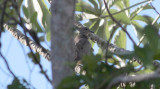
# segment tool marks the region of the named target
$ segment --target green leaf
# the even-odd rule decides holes
[[[126,12],[122,12],[113,16],[116,20],[128,25],[131,24],[130,21],[130,20],[126,14],[124,13]]]
[[[110,3],[110,7],[117,5],[119,2],[120,4],[122,0],[112,0],[111,4]],[[110,1],[111,1],[111,0],[110,0]]]
[[[46,34],[47,41],[50,41],[51,39],[51,32],[49,31],[47,31]]]
[[[100,12],[102,10],[103,2],[102,0],[98,0],[99,5],[100,9]],[[115,0],[118,1],[120,0]]]
[[[126,48],[126,33],[124,31],[120,30],[119,31],[117,35],[116,35],[114,43],[119,47],[122,48]]]
[[[89,28],[96,34],[98,31],[100,20],[98,19],[96,20],[92,23],[92,26],[91,24]]]
[[[110,26],[113,26],[115,24],[111,21],[108,21],[106,17],[104,20],[105,20],[104,23],[104,28],[106,36],[106,40],[109,40],[110,36],[110,32],[111,30]],[[111,39],[112,39],[112,38],[111,37]]]
[[[138,15],[132,20],[139,20],[145,22],[147,24],[152,24],[152,23],[154,19],[152,17],[145,15],[142,16]]]
[[[80,14],[76,14],[76,17],[80,20],[87,20],[94,19],[98,18],[98,17],[92,14],[89,14],[84,12]]]
[[[126,7],[129,7],[130,5],[130,0],[123,0],[124,3]]]
[[[152,51],[149,46],[150,45],[146,45],[142,48],[140,48],[136,46],[134,46],[135,50],[135,54],[140,58],[144,65],[145,66],[149,67],[152,66],[152,62],[154,55],[153,49]]]
[[[108,60],[107,58],[107,62],[113,64],[116,62],[114,60],[109,58]]]
[[[144,33],[145,35],[146,33],[146,37],[149,43],[151,49],[156,53],[158,52],[158,48],[160,44],[159,45],[159,40],[158,31],[153,25],[149,25],[145,27],[143,31]]]
[[[139,40],[143,38],[144,34],[142,31],[143,31],[143,27],[137,22],[136,21],[132,21],[132,26],[135,28],[136,34]],[[147,42],[146,38],[145,40],[144,38],[142,41],[143,44],[146,44]]]
[[[123,0],[123,1],[125,8],[129,7],[130,5],[130,0]],[[126,10],[127,12],[125,13],[130,14],[130,9]]]
[[[43,14],[42,21],[43,27],[45,28],[47,35],[46,34],[47,40],[48,41],[50,41],[50,29],[51,23],[50,22],[51,14],[44,1],[45,0],[38,0],[38,2],[41,8]]]
[[[27,3],[28,1],[28,10],[30,18],[32,17],[32,15],[35,11],[34,5],[32,0],[28,0]]]
[[[139,82],[138,82],[134,85],[136,86],[130,89],[150,89],[152,85],[154,85],[154,89],[159,89],[160,87],[159,82],[159,78],[155,78],[157,79],[152,79]],[[127,87],[126,89],[128,89]]]
[[[31,0],[28,0],[28,7],[26,7],[24,6],[22,7],[23,9],[24,14],[28,20],[29,19],[29,22],[28,23],[31,23],[31,26],[32,28],[31,29],[37,32],[43,32],[43,30],[42,31],[43,27],[40,26],[40,24],[38,23],[38,21],[37,21],[37,12],[35,10],[33,5],[33,2]],[[31,6],[29,7],[29,6]],[[32,8],[31,7],[32,7]],[[30,10],[31,9],[31,10]]]
[[[123,12],[113,15],[112,16],[119,22],[129,25],[131,24],[130,21],[130,20],[126,14],[125,12]],[[117,12],[118,12],[118,11],[114,9],[110,9],[111,14]],[[105,15],[108,15],[107,11],[106,10]],[[110,17],[110,19],[111,19],[111,18]]]
[[[84,64],[84,68],[87,68],[86,72],[87,70],[87,72],[91,72],[95,71],[97,63],[97,62],[101,60],[101,56],[100,55],[96,55],[96,56],[93,55],[89,56],[87,55],[83,57],[82,62]]]
[[[87,12],[85,13],[93,14],[98,16],[100,13],[100,11],[95,9],[96,8],[94,8],[88,3],[82,0],[77,0],[76,7],[76,11]]]
[[[75,75],[71,75],[73,76],[69,76],[63,79],[58,86],[57,89],[77,89],[84,83],[80,83],[80,77],[79,77]]]
[[[24,0],[18,0],[17,2],[19,8],[20,6],[19,10],[20,8],[21,10],[21,6]]]
[[[50,22],[51,14],[44,1],[45,0],[38,0],[38,2],[41,8],[43,15],[42,19],[42,23],[46,30],[50,30]]]
[[[96,0],[89,0],[89,2],[91,2],[94,6],[95,9],[98,9],[98,4]]]
[[[151,66],[151,63],[153,59],[160,59],[159,56],[156,55],[160,55],[160,51],[158,50],[160,50],[159,46],[160,44],[159,40],[158,31],[153,25],[146,25],[148,26],[144,27],[144,29],[142,29],[141,33],[144,34],[145,34],[145,39],[146,43],[145,41],[144,46],[143,48],[139,48],[135,46],[135,54],[141,59],[145,66]]]
[[[107,40],[106,31],[108,30],[105,29],[105,25],[104,24],[98,28],[98,30],[97,35],[104,39],[105,40]]]
[[[27,8],[28,7],[22,6],[23,12],[27,19],[29,18],[29,12]]]
[[[32,55],[31,51],[30,53],[28,53],[28,57],[31,58],[33,63],[38,64],[40,62],[40,55],[38,53],[36,53]],[[34,59],[34,56],[36,57],[36,59]],[[35,55],[33,56],[33,55]],[[36,60],[37,59],[37,60]],[[37,61],[38,61],[38,62]]]
[[[32,30],[39,32],[43,32],[43,31],[39,24],[38,25],[37,16],[37,12],[34,12],[30,18],[30,20],[32,24]]]
[[[26,86],[25,86],[21,83],[20,82],[17,78],[13,78],[15,79],[11,82],[13,83],[9,85],[8,84],[7,89],[27,89]]]
[[[149,9],[153,9],[150,5],[146,4],[144,5],[142,5],[134,10],[131,14],[130,17],[131,20],[141,12],[141,11]]]
[[[124,4],[123,4],[122,0],[116,0],[117,2],[113,4],[117,7],[117,8],[121,10],[125,8]],[[119,1],[119,2],[118,3],[118,1]]]

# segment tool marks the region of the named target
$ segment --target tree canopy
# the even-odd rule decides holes
[[[160,13],[154,3],[160,2],[157,0],[151,0],[137,1],[134,5],[132,0],[73,0],[69,1],[59,0],[60,1],[52,0],[0,0],[0,36],[7,31],[22,44],[28,46],[29,51],[30,52],[26,53],[32,63],[33,64],[39,67],[41,74],[45,77],[49,84],[53,86],[55,85],[56,89],[160,89],[160,32],[160,21],[159,23]],[[90,55],[83,56],[81,63],[83,64],[79,66],[79,73],[73,72],[76,65],[74,58],[74,54],[73,37],[77,35],[79,31],[86,27],[95,33],[88,33],[86,35],[94,50]],[[0,55],[10,74],[14,78],[11,84],[7,85],[7,89],[35,89],[31,82],[23,78],[18,77],[13,71],[4,54],[1,50]],[[53,76],[52,77],[59,75],[57,80],[51,79],[41,62],[43,61],[42,57],[51,62],[53,71],[52,70]],[[2,46],[4,41],[0,41],[0,49]],[[49,44],[49,47],[44,46],[43,43]],[[150,15],[154,13],[156,16]],[[66,44],[65,47],[62,45]],[[52,44],[50,48],[50,43]],[[57,73],[57,68],[59,69]]]

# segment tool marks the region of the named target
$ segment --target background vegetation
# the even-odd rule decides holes
[[[82,60],[82,64],[80,73],[71,72],[70,76],[66,77],[61,81],[57,87],[57,89],[76,89],[80,87],[86,89],[141,89],[160,89],[160,66],[159,62],[160,58],[160,36],[159,31],[160,25],[159,20],[160,14],[157,7],[156,9],[152,3],[155,3],[159,0],[151,0],[137,1],[137,3],[131,5],[131,0],[77,0],[75,4],[75,14],[73,18],[75,18],[74,26],[74,30],[71,29],[75,36],[77,30],[81,30],[83,27],[87,27],[95,33],[88,33],[89,42],[90,41],[95,51],[90,55],[84,56]],[[55,18],[51,16],[51,11],[55,7],[50,7],[51,1],[41,0],[0,0],[0,32],[1,40],[7,39],[7,35],[4,39],[2,36],[6,31],[10,32],[12,36],[21,42],[21,44],[28,46],[27,52],[24,52],[28,58],[26,61],[30,72],[28,75],[32,75],[35,66],[38,67],[38,71],[44,76],[38,78],[44,77],[49,85],[53,87],[51,75],[46,69],[46,65],[43,63],[45,59],[50,62],[51,58],[51,50],[50,44],[53,38],[50,29],[52,25],[50,20]],[[4,63],[7,69],[7,73],[2,70],[4,74],[8,75],[12,79],[12,83],[8,84],[5,88],[10,89],[36,89],[30,80],[31,78],[27,79],[24,77],[20,77],[18,73],[13,72],[12,67],[10,67],[13,63],[8,63],[9,59],[4,55],[4,51],[2,49],[0,52],[1,59]],[[67,65],[74,70],[75,63],[68,63],[67,61]],[[0,47],[3,47],[3,41],[1,41]],[[146,11],[152,11],[152,13],[146,13]],[[154,14],[158,15],[153,17],[153,16],[149,14]],[[81,27],[77,27],[76,23],[77,24]],[[56,64],[60,67],[62,65]],[[78,23],[79,20],[82,23]],[[17,52],[15,48],[14,52]],[[50,63],[54,64],[53,61]],[[59,20],[62,22],[64,20]],[[64,42],[66,40],[61,40]],[[52,13],[54,14],[54,10]]]

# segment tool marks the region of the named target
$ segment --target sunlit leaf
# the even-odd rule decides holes
[[[76,11],[78,11],[85,12],[90,14],[99,15],[100,13],[101,12],[95,9],[88,3],[82,0],[78,0],[77,2],[79,3],[76,3]]]
[[[141,11],[149,9],[153,9],[152,8],[150,5],[146,4],[144,5],[142,5],[134,10],[131,14],[130,17],[131,20],[141,12]]]
[[[116,35],[114,43],[119,47],[122,48],[126,48],[126,33],[124,31],[120,30],[119,31],[117,35]]]
[[[80,14],[76,14],[76,18],[77,16],[79,20],[85,20],[94,19],[98,18],[98,17],[92,14],[89,14],[84,12]]]
[[[87,0],[93,4],[95,9],[98,9],[98,4],[96,0]]]
[[[126,7],[129,7],[130,5],[130,0],[123,0],[124,3]]]
[[[50,28],[51,24],[50,26],[51,23],[50,22],[51,14],[44,1],[45,0],[38,0],[38,2],[41,8],[43,14],[42,19],[42,23],[47,33],[46,35],[47,39],[47,41],[50,41],[50,37],[51,39],[50,34]]]
[[[119,22],[129,25],[130,24],[130,20],[126,14],[125,12],[123,12],[113,15],[112,16]],[[118,11],[114,9],[110,9],[111,14],[117,12],[118,12]],[[108,15],[107,11],[106,10],[105,15]],[[110,19],[111,19],[111,18],[110,17]]]
[[[100,20],[98,19],[96,20],[94,20],[96,21],[92,23],[92,26],[91,24],[89,28],[96,34],[98,31]]]
[[[107,40],[106,33],[107,30],[105,29],[105,25],[103,25],[99,27],[98,30],[97,35],[98,35],[105,40]]]
[[[141,38],[143,44],[147,43],[147,40],[146,39],[142,39],[144,37],[144,33],[142,32],[143,30],[143,26],[141,26],[138,22],[134,21],[132,21],[132,26],[136,29],[134,29],[139,40],[140,40]]]

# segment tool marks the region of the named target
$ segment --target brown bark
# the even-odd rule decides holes
[[[74,59],[73,35],[73,29],[72,31],[73,25],[74,12],[75,4],[75,0],[52,0],[52,11],[51,28],[51,53],[52,69],[52,73],[53,83],[54,87],[57,87],[58,85],[64,77],[71,75],[73,73],[73,69],[68,65],[68,63],[72,63]]]

